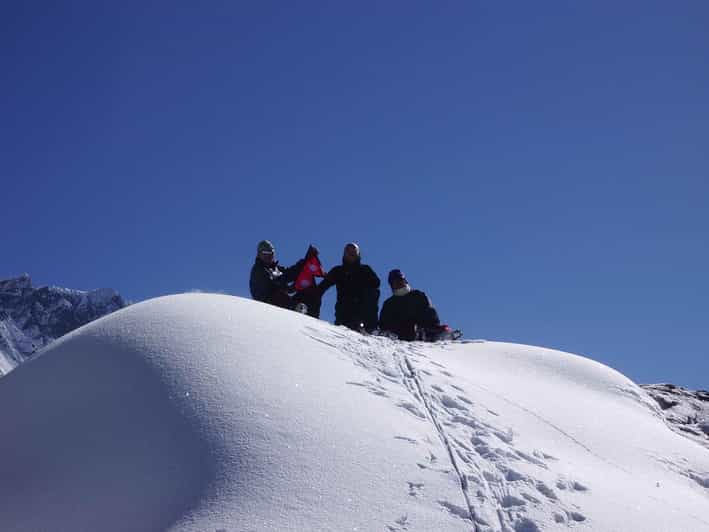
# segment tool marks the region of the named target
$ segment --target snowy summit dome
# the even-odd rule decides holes
[[[0,442],[0,531],[207,531],[454,531],[621,530],[709,530],[709,451],[669,430],[652,401],[633,383],[615,371],[584,358],[544,349],[487,342],[459,342],[435,345],[407,344],[358,334],[304,316],[248,300],[220,295],[191,294],[161,298],[130,306],[72,332],[0,380],[0,404],[5,405]]]

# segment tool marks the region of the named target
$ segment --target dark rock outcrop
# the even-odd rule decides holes
[[[709,391],[701,390],[696,391],[670,384],[654,384],[641,386],[658,404],[670,427],[681,434],[709,448]]]

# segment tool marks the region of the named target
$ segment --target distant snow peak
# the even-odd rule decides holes
[[[31,278],[26,272],[17,277],[0,281],[0,374],[5,374],[39,350],[61,336],[96,319],[127,306],[125,300],[113,289],[103,288],[87,292],[57,287],[33,287]]]
[[[32,289],[30,276],[26,273],[24,273],[18,277],[4,280],[0,280],[0,296],[20,296],[27,291]]]

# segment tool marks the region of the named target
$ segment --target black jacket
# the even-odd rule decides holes
[[[379,321],[379,329],[394,333],[402,340],[412,341],[416,339],[416,328],[427,330],[433,329],[440,325],[440,321],[437,311],[432,305],[430,300],[425,293],[419,290],[413,290],[407,294],[399,296],[393,295],[384,302]]]
[[[257,257],[251,271],[250,280],[250,291],[254,300],[289,308],[291,305],[291,299],[288,294],[289,290],[289,284],[294,281],[302,268],[303,264],[302,260],[290,267],[286,268],[280,266],[276,261],[269,266]]]
[[[380,280],[372,268],[358,262],[351,264],[344,263],[331,269],[319,287],[321,295],[334,284],[337,288],[337,300],[335,308],[336,323],[356,328],[362,323],[369,330],[376,328]]]

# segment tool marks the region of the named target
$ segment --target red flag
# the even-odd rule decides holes
[[[315,285],[315,277],[325,277],[321,264],[317,255],[311,254],[305,262],[302,269],[295,282],[295,287],[296,291],[302,291]]]

